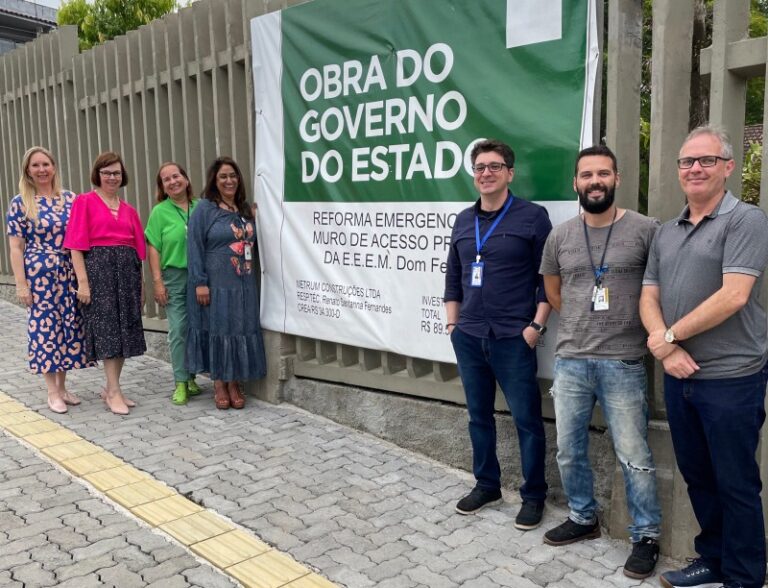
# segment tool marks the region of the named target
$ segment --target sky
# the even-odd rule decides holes
[[[37,4],[38,4],[58,9],[61,3],[61,0],[31,0]]]

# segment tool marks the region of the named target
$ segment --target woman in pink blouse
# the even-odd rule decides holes
[[[88,360],[103,360],[106,383],[101,396],[109,410],[116,414],[126,415],[135,403],[123,395],[119,381],[125,358],[141,355],[146,351],[142,322],[143,287],[141,265],[146,256],[146,247],[141,222],[135,209],[119,197],[119,189],[128,184],[128,176],[120,155],[113,152],[105,152],[98,156],[93,165],[90,179],[96,190],[78,196],[74,202],[63,247],[72,250],[72,261],[78,281],[77,297],[83,306],[85,329],[85,350]]]

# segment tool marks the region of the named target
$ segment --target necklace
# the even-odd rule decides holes
[[[116,195],[114,198],[109,198],[97,190],[97,193],[101,199],[107,206],[111,210],[116,210],[119,208],[120,200],[119,196]]]
[[[220,202],[220,205],[227,210],[234,212],[236,211],[236,207],[226,202],[222,199]]]
[[[117,194],[114,199],[109,199],[105,196],[98,190],[95,191],[99,196],[102,201],[108,208],[112,217],[116,220],[119,218],[120,200],[119,196]]]

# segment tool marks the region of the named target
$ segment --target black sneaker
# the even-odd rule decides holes
[[[632,551],[624,566],[623,572],[625,576],[636,579],[644,579],[652,574],[658,560],[659,554],[659,545],[657,540],[649,537],[643,537],[637,542],[633,543]]]
[[[476,513],[486,506],[490,506],[498,504],[502,502],[502,495],[500,489],[494,490],[486,490],[476,486],[471,492],[457,503],[455,508],[458,513],[465,515]]]
[[[541,524],[542,516],[544,509],[545,503],[541,501],[524,500],[515,520],[515,528],[522,530],[531,530],[536,528]]]
[[[677,570],[665,572],[661,575],[660,580],[661,584],[666,588],[720,588],[723,584],[724,580],[722,576],[716,573],[709,568],[702,558],[696,558],[694,559],[688,559],[689,565],[681,570]]]
[[[576,523],[569,518],[564,523],[546,532],[544,536],[544,543],[555,546],[567,545],[573,543],[583,540],[597,538],[601,536],[599,521],[596,519],[594,523],[590,525],[583,525]]]

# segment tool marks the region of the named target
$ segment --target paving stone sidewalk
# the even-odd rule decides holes
[[[63,416],[48,411],[41,377],[28,373],[25,362],[26,326],[24,310],[0,300],[0,390],[174,488],[196,502],[227,517],[338,584],[349,588],[494,587],[610,588],[632,586],[658,586],[657,575],[643,582],[624,577],[621,568],[628,554],[629,544],[604,538],[559,548],[542,545],[543,531],[565,519],[566,511],[549,506],[543,527],[525,534],[512,526],[520,498],[507,492],[504,505],[467,517],[454,513],[454,502],[472,487],[472,476],[288,405],[271,405],[250,399],[244,411],[216,411],[209,381],[202,380],[206,391],[183,408],[171,405],[172,371],[168,364],[146,356],[127,360],[123,378],[124,391],[139,404],[127,418],[108,413],[98,397],[102,374],[97,368],[72,372],[68,387],[84,401]],[[0,586],[96,585],[135,586],[225,586],[234,584],[177,546],[115,509],[11,438],[0,435]],[[125,574],[125,584],[109,574]],[[661,562],[660,569],[669,569],[671,562]]]
[[[189,586],[212,588],[236,586],[228,577],[206,564],[201,564],[183,548],[150,530],[90,493],[84,486],[47,462],[13,438],[0,434],[0,586],[26,588],[55,586],[61,588],[91,588],[109,586],[124,588],[142,587],[183,588]]]

